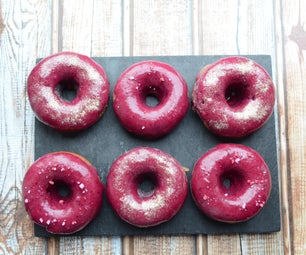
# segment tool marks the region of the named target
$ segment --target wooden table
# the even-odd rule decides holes
[[[304,148],[306,132],[305,103],[306,63],[306,2],[301,0],[251,0],[247,1],[221,0],[164,0],[81,1],[69,0],[62,1],[56,0],[0,0],[0,167],[0,254],[165,254],[305,254],[306,246],[306,170],[306,152]],[[272,56],[273,75],[277,90],[277,123],[279,140],[278,149],[280,177],[282,227],[280,232],[268,234],[234,235],[217,235],[144,237],[86,238],[66,237],[45,239],[34,237],[32,223],[26,213],[22,203],[21,184],[26,170],[34,159],[34,115],[29,105],[25,88],[27,76],[35,64],[36,58],[66,50],[74,51],[91,56],[177,55],[228,54],[267,54]]]

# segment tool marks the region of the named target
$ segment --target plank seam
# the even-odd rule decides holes
[[[289,254],[294,254],[294,246],[292,242],[294,239],[294,229],[293,227],[294,221],[292,217],[292,194],[291,185],[290,164],[291,166],[290,157],[290,152],[288,144],[290,142],[288,134],[288,119],[289,121],[288,114],[288,98],[284,95],[284,119],[285,117],[284,126],[285,124],[284,130],[286,154],[285,163],[286,167],[285,172],[286,178],[282,178],[285,173],[281,172],[281,180],[282,184],[284,179],[287,180],[286,184],[281,187],[282,192],[281,193],[282,198],[281,199],[282,203],[285,201],[288,205],[288,212],[287,221],[283,217],[282,221],[283,225],[283,241],[285,245],[285,237],[284,226],[286,222],[289,222],[289,224],[287,223],[286,229],[288,229],[289,246],[288,248]],[[282,17],[283,17],[283,1],[279,0],[280,24],[281,36],[280,34],[281,40],[281,52],[283,57],[282,71],[281,69],[283,79],[284,81],[283,86],[285,91],[287,90],[286,59],[285,50],[284,29],[284,25]],[[283,192],[285,188],[287,192]],[[276,23],[274,20],[274,27]],[[276,53],[276,59],[278,56]],[[281,70],[277,70],[278,73]]]
[[[91,17],[92,19],[90,31],[91,30],[90,34],[91,33],[90,48],[90,56],[92,56],[93,48],[93,29],[94,19],[95,15],[94,17],[95,9],[95,1],[93,0],[92,5],[93,6],[92,11]]]
[[[63,2],[58,0],[54,0],[53,3],[53,11],[52,9],[53,15],[53,24],[52,31],[53,29],[52,36],[52,42],[53,46],[52,53],[54,53],[61,52],[63,49],[63,34],[62,30],[63,18]]]
[[[236,25],[237,23],[236,28],[236,46],[238,55],[240,55],[239,42],[239,31],[240,15],[240,0],[237,0],[237,20]]]
[[[122,7],[123,5],[122,14],[122,28],[123,52],[123,56],[132,56],[133,54],[133,48],[134,26],[133,11],[134,13],[133,7],[134,5],[133,0],[122,0]]]
[[[132,0],[130,0],[129,17],[130,21],[129,25],[130,37],[129,36],[130,44],[130,55],[134,55],[133,51],[134,41],[134,1]]]
[[[192,9],[190,15],[191,15],[192,25],[192,41],[193,39],[192,46],[192,51],[195,55],[199,54],[199,7],[198,2],[197,0],[193,0],[192,3]]]
[[[242,239],[242,235],[239,235],[239,240],[240,250],[240,254],[242,255],[243,254],[243,250]]]

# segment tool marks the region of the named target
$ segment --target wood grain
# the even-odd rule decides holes
[[[121,241],[119,237],[115,238],[85,237],[87,238],[75,237],[65,237],[60,239],[60,245],[59,254],[89,254],[87,255],[96,254],[112,254],[117,255],[122,254],[121,247],[120,243]]]
[[[154,55],[183,55],[192,54],[192,19],[191,21],[192,6],[190,1],[185,1],[181,0],[177,1],[173,0],[165,1],[160,0],[156,1],[153,0],[144,2],[140,0],[134,0],[132,7],[133,19],[130,25],[130,33],[131,55],[141,55],[145,56]]]
[[[284,55],[286,72],[285,83],[287,104],[288,126],[289,165],[289,172],[288,176],[290,181],[289,200],[289,205],[291,209],[290,221],[291,249],[292,254],[305,254],[306,246],[306,233],[304,227],[306,223],[306,204],[305,200],[306,192],[306,172],[305,174],[306,158],[305,141],[306,121],[305,117],[306,111],[305,99],[306,71],[305,56],[306,58],[306,36],[305,17],[306,5],[305,1],[282,1]]]
[[[148,236],[140,236],[142,237],[125,238],[124,250],[124,254],[140,254],[138,255],[145,254],[183,254],[195,254],[195,248],[194,238],[187,236],[162,236],[158,237]],[[125,243],[129,241],[129,244]]]
[[[33,160],[33,123],[34,117],[29,105],[26,97],[25,86],[26,78],[30,70],[35,65],[35,60],[39,54],[47,55],[50,45],[50,41],[44,38],[48,38],[50,31],[50,18],[51,12],[49,8],[50,2],[46,1],[1,1],[0,26],[2,30],[0,41],[1,45],[0,50],[0,78],[1,82],[0,101],[0,146],[1,150],[0,195],[0,254],[9,254],[32,253],[43,254],[46,248],[46,242],[44,239],[34,238],[33,229],[33,225],[26,213],[22,202],[21,185],[24,174],[29,165]],[[39,24],[36,20],[40,20]]]
[[[283,246],[284,254],[292,254],[291,235],[290,236],[291,231],[290,222],[291,222],[290,203],[290,178],[287,176],[290,176],[289,168],[288,143],[287,139],[288,133],[287,123],[288,117],[287,109],[286,104],[287,104],[286,97],[285,76],[284,54],[283,29],[283,10],[280,1],[275,1],[274,8],[275,39],[275,49],[276,53],[275,55],[276,61],[275,67],[277,71],[276,72],[275,78],[277,86],[277,100],[279,131],[278,129],[279,139],[279,156],[280,190],[281,205],[282,221],[282,232]]]
[[[4,21],[2,15],[2,5],[0,2],[0,37],[3,31],[5,26]]]

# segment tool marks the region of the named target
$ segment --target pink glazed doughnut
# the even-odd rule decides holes
[[[183,118],[187,112],[188,108],[188,89],[185,81],[181,75],[171,66],[165,63],[154,61],[144,61],[132,65],[121,74],[115,86],[113,96],[113,107],[116,115],[123,126],[131,133],[151,139],[157,138],[165,135],[171,131]],[[148,106],[145,99],[149,96],[157,97],[158,103],[156,106]]]
[[[120,156],[112,165],[107,177],[106,194],[111,206],[121,219],[137,227],[148,227],[157,225],[169,220],[180,210],[187,196],[188,190],[187,179],[184,168],[180,165],[178,161],[168,154],[160,150],[152,148],[141,148],[133,149]],[[145,181],[150,181],[154,185],[153,189],[146,191],[142,190],[140,186]]]
[[[246,146],[235,144],[220,144],[203,155],[195,164],[191,179],[191,192],[196,204],[202,212],[212,219],[224,222],[233,223],[245,221],[250,219],[260,212],[267,202],[271,191],[271,178],[269,169],[264,160],[256,151]]]
[[[44,155],[33,163],[28,170],[25,175],[22,187],[25,208],[32,220],[38,224],[46,228],[47,232],[59,234],[71,234],[81,230],[97,215],[102,204],[102,198],[104,187],[99,178],[97,169],[84,158],[79,155],[68,152],[55,152]],[[64,189],[65,195],[59,192]]]
[[[31,72],[27,81],[27,90],[30,104],[34,112],[38,119],[47,125],[60,131],[70,132],[79,131],[87,128],[95,123],[102,115],[107,105],[109,94],[109,83],[104,69],[90,58],[81,54],[70,52],[62,52],[50,56],[44,59],[37,64]],[[67,100],[63,97],[63,90],[71,90],[76,92],[76,96],[71,101]]]
[[[271,115],[273,111],[275,96],[274,86],[268,73],[258,64],[252,60],[244,57],[228,57],[219,60],[212,64],[204,67],[197,76],[192,95],[192,104],[194,110],[200,117],[209,130],[217,135],[225,137],[241,137],[246,136],[257,130],[264,125]]]

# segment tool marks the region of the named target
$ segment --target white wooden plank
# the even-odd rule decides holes
[[[94,1],[93,6],[93,17],[92,28],[91,51],[91,56],[121,56],[123,52],[123,41],[122,32],[123,27],[122,20],[122,1]]]
[[[241,238],[241,254],[255,255],[260,254],[284,254],[283,251],[283,246],[282,235],[281,231],[276,233],[268,234],[254,234],[242,235]]]
[[[133,12],[132,14],[133,7],[132,2],[133,4],[133,0],[123,0],[122,3],[123,4],[122,11],[122,20],[123,38],[122,36],[123,42],[123,54],[124,56],[128,56],[132,55],[132,48],[131,48],[133,44],[132,42],[133,34],[133,24]]]
[[[202,29],[199,35],[200,45],[199,49],[201,54],[208,55],[233,54],[237,54],[239,46],[237,42],[237,30],[238,25],[239,15],[238,1],[224,1],[220,0],[212,1],[208,0],[199,1],[199,21],[201,24]]]
[[[282,219],[282,224],[283,246],[284,254],[291,254],[292,247],[291,242],[291,229],[290,225],[291,221],[291,215],[290,210],[292,209],[290,205],[290,192],[287,190],[290,190],[290,180],[288,176],[290,176],[290,170],[288,169],[288,165],[289,155],[287,155],[288,150],[288,146],[287,135],[288,137],[287,124],[286,94],[285,79],[284,47],[283,27],[282,8],[281,1],[274,1],[274,12],[275,40],[275,44],[276,72],[275,79],[277,86],[278,100],[277,104],[278,108],[279,133],[279,147],[280,153],[279,157],[280,177],[280,191]]]
[[[1,8],[2,17],[4,22],[1,26],[2,30],[1,39],[0,56],[0,145],[1,151],[0,192],[0,220],[1,224],[0,233],[0,253],[5,254],[24,254],[35,253],[42,254],[46,248],[46,242],[44,239],[34,238],[33,225],[26,213],[22,202],[21,185],[26,170],[32,162],[34,153],[33,148],[33,124],[34,116],[30,108],[26,95],[25,89],[26,79],[30,71],[35,64],[36,58],[40,55],[46,55],[50,49],[50,22],[51,16],[50,1],[2,1]]]
[[[160,0],[156,1],[151,0],[147,1],[133,0],[133,22],[130,33],[131,33],[133,46],[132,55],[183,55],[192,54],[192,50],[193,46],[192,41],[192,21],[191,17],[192,13],[192,5],[190,1],[177,1],[173,0],[165,1]]]
[[[92,36],[94,5],[94,0],[82,1],[67,0],[65,1],[60,1],[59,10],[60,27],[59,32],[61,33],[58,38],[60,47],[59,48],[60,51],[72,51],[87,55],[89,56],[91,52],[92,40]]]
[[[283,28],[284,55],[285,65],[285,79],[287,106],[288,135],[289,159],[289,169],[288,174],[289,186],[289,194],[290,221],[291,227],[290,231],[291,237],[291,247],[290,252],[293,254],[304,254],[306,249],[306,235],[305,228],[306,220],[305,216],[306,212],[306,204],[305,200],[306,192],[306,175],[305,171],[306,163],[306,151],[305,147],[306,127],[306,118],[305,120],[306,111],[305,98],[306,94],[305,90],[306,80],[306,66],[305,62],[306,56],[306,21],[304,13],[306,12],[306,5],[305,1],[281,1]]]

